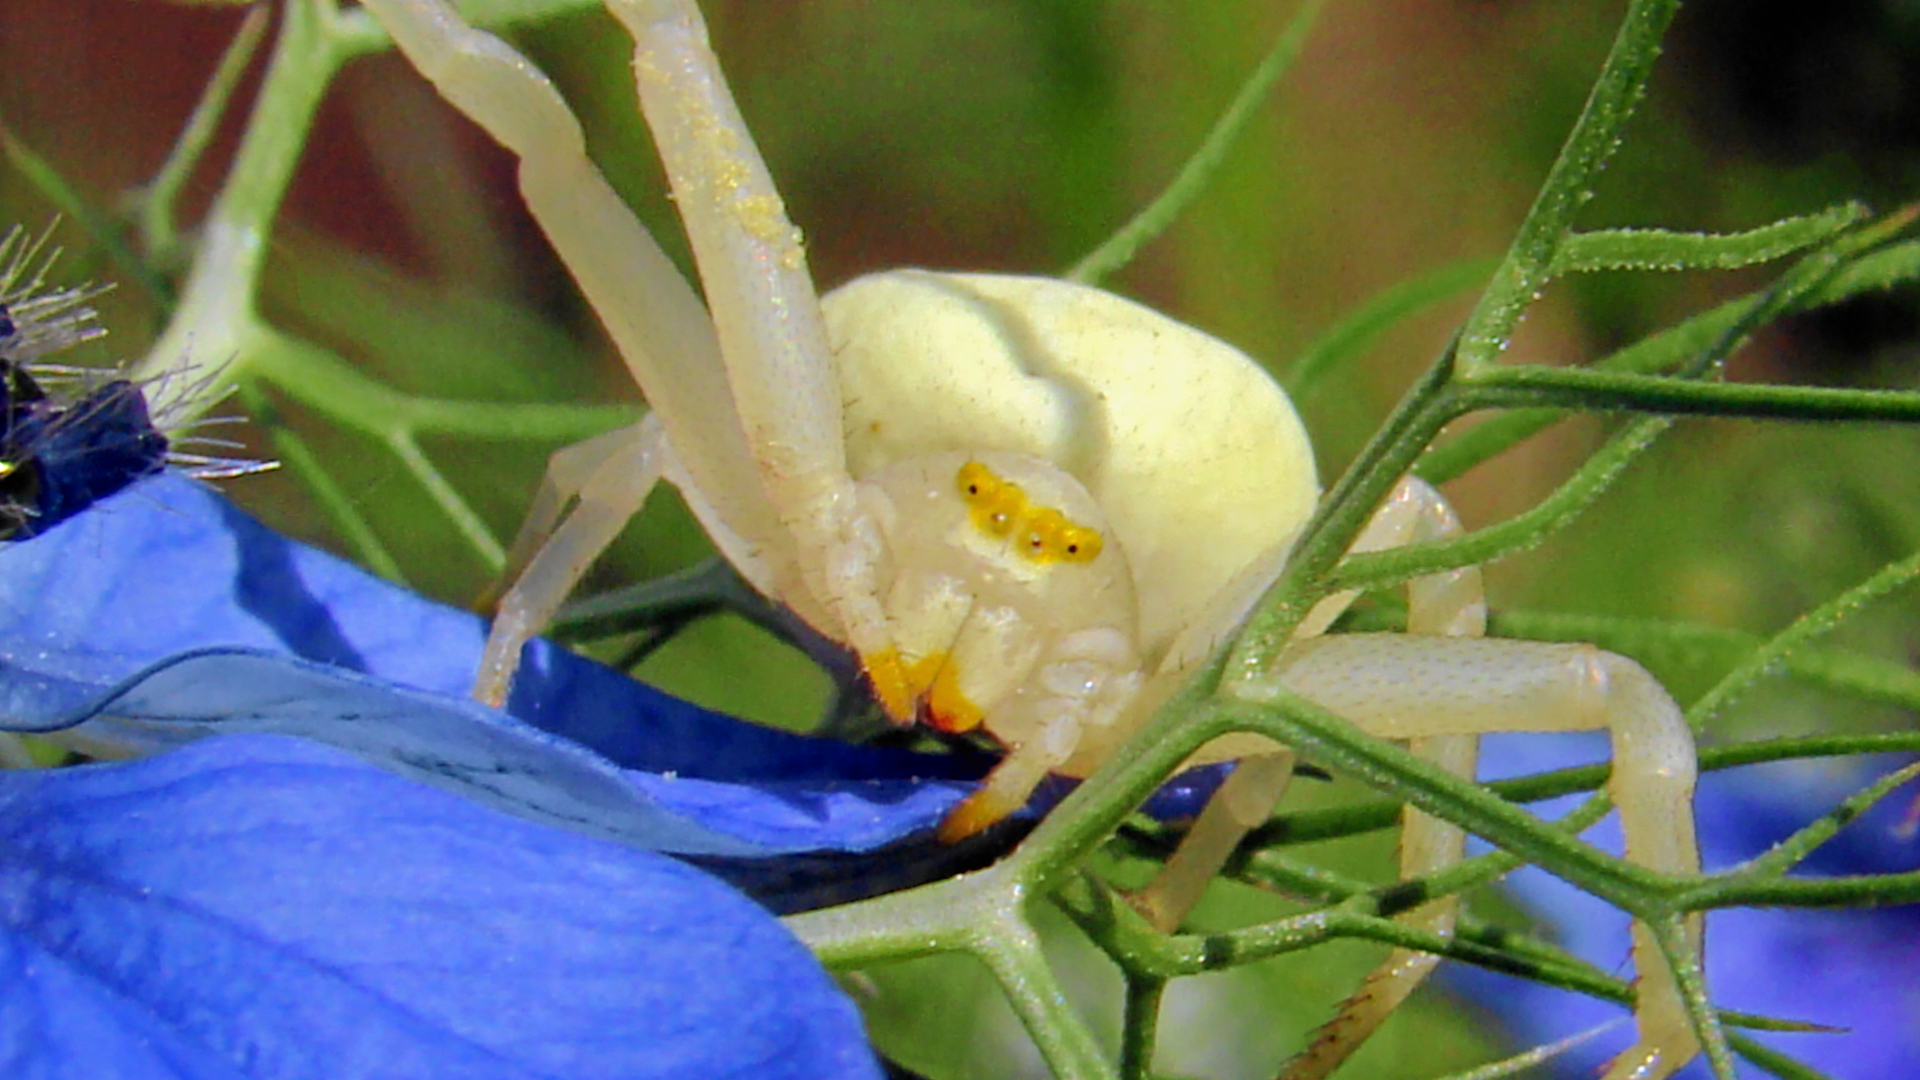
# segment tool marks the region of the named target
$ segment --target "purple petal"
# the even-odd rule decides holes
[[[1721,1007],[1847,1029],[1839,1033],[1754,1033],[1755,1038],[1830,1074],[1856,1080],[1905,1080],[1920,1075],[1920,1025],[1920,908],[1898,907],[1868,910],[1730,909],[1709,913],[1706,955],[1709,990]],[[1888,761],[1860,763],[1788,762],[1704,775],[1695,803],[1706,869],[1720,871],[1761,853],[1872,781]],[[1622,912],[1531,866],[1506,879],[1511,892],[1548,922],[1556,942],[1607,971],[1630,973],[1628,919]],[[1457,965],[1449,969],[1450,982],[1497,1007],[1521,1044],[1539,1045],[1623,1016],[1621,1008],[1572,993]],[[1888,872],[1920,866],[1920,845],[1894,835],[1904,802],[1896,796],[1850,825],[1795,871],[1806,876]],[[1605,758],[1606,739],[1599,736],[1532,736],[1489,739],[1484,773],[1516,776]],[[1630,1039],[1620,1033],[1557,1058],[1552,1075],[1574,1080],[1589,1078]],[[1586,836],[1611,851],[1620,851],[1618,825],[1611,818]],[[1686,1080],[1711,1076],[1703,1061],[1677,1074]],[[1563,810],[1580,800],[1561,800]]]

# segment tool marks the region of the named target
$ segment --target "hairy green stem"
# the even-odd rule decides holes
[[[1679,7],[1679,0],[1633,0],[1582,112],[1486,292],[1466,322],[1459,347],[1460,365],[1467,372],[1492,363],[1504,351],[1523,312],[1543,290],[1579,209],[1590,199],[1597,176],[1621,138],[1622,130],[1642,94],[1659,52],[1659,43]]]
[[[1659,414],[1816,421],[1920,422],[1920,391],[1869,391],[1806,386],[1717,383],[1576,368],[1500,368],[1482,370],[1462,399],[1470,408],[1575,408],[1585,411],[1627,411]]]

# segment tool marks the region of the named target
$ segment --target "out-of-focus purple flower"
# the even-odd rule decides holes
[[[1900,906],[1868,910],[1726,909],[1709,913],[1706,956],[1709,989],[1722,1008],[1844,1029],[1819,1033],[1751,1032],[1754,1038],[1831,1075],[1849,1080],[1907,1080],[1920,1075],[1920,908]],[[1826,760],[1777,763],[1703,775],[1695,804],[1704,865],[1708,871],[1727,870],[1768,850],[1898,763]],[[1627,915],[1535,868],[1525,868],[1506,879],[1509,890],[1548,925],[1544,928],[1562,946],[1608,971],[1630,972]],[[1622,1016],[1621,1008],[1534,983],[1455,965],[1448,969],[1452,985],[1493,1004],[1520,1044],[1545,1044]],[[1920,844],[1897,835],[1903,800],[1884,801],[1814,852],[1794,873],[1812,877],[1909,871],[1920,865]],[[1489,739],[1483,776],[1522,775],[1605,758],[1604,736],[1524,737]],[[1624,1045],[1624,1034],[1578,1047],[1555,1061],[1553,1076],[1585,1080]],[[1612,852],[1621,850],[1617,824],[1611,818],[1587,836]],[[1682,1080],[1704,1080],[1712,1073],[1702,1059],[1678,1074]],[[1572,798],[1538,808],[1551,816],[1578,803]]]

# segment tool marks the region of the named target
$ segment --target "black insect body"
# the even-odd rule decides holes
[[[49,287],[45,284],[59,251],[48,251],[50,231],[33,238],[18,227],[0,231],[0,541],[35,536],[142,478],[167,467],[170,440],[154,423],[141,387],[129,381],[47,363],[50,355],[104,334],[88,301],[104,290],[97,286]],[[188,456],[188,465],[201,465],[206,475],[234,475],[260,467],[254,463]]]
[[[46,398],[44,391],[21,366],[0,360],[0,391],[6,396],[0,412],[0,539],[18,535],[35,514],[40,492],[40,468],[30,452],[29,433]],[[12,338],[14,326],[12,320],[0,308],[0,346]]]
[[[73,398],[51,392],[27,369],[25,344],[32,336],[8,305],[0,304],[0,540],[31,538],[166,465],[169,440],[154,426],[143,394],[134,383],[120,378],[99,382]]]
[[[166,466],[169,443],[152,422],[143,393],[124,378],[104,382],[69,402],[49,396],[25,371],[10,365],[5,372],[5,432],[0,438],[0,539],[24,539],[40,533]]]

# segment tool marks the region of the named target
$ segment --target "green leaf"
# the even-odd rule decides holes
[[[1734,234],[1685,233],[1660,229],[1601,230],[1572,234],[1554,261],[1552,275],[1609,270],[1660,270],[1665,271],[1731,269],[1772,261],[1825,242],[1843,230],[1865,219],[1868,212],[1865,206],[1852,202]]]

